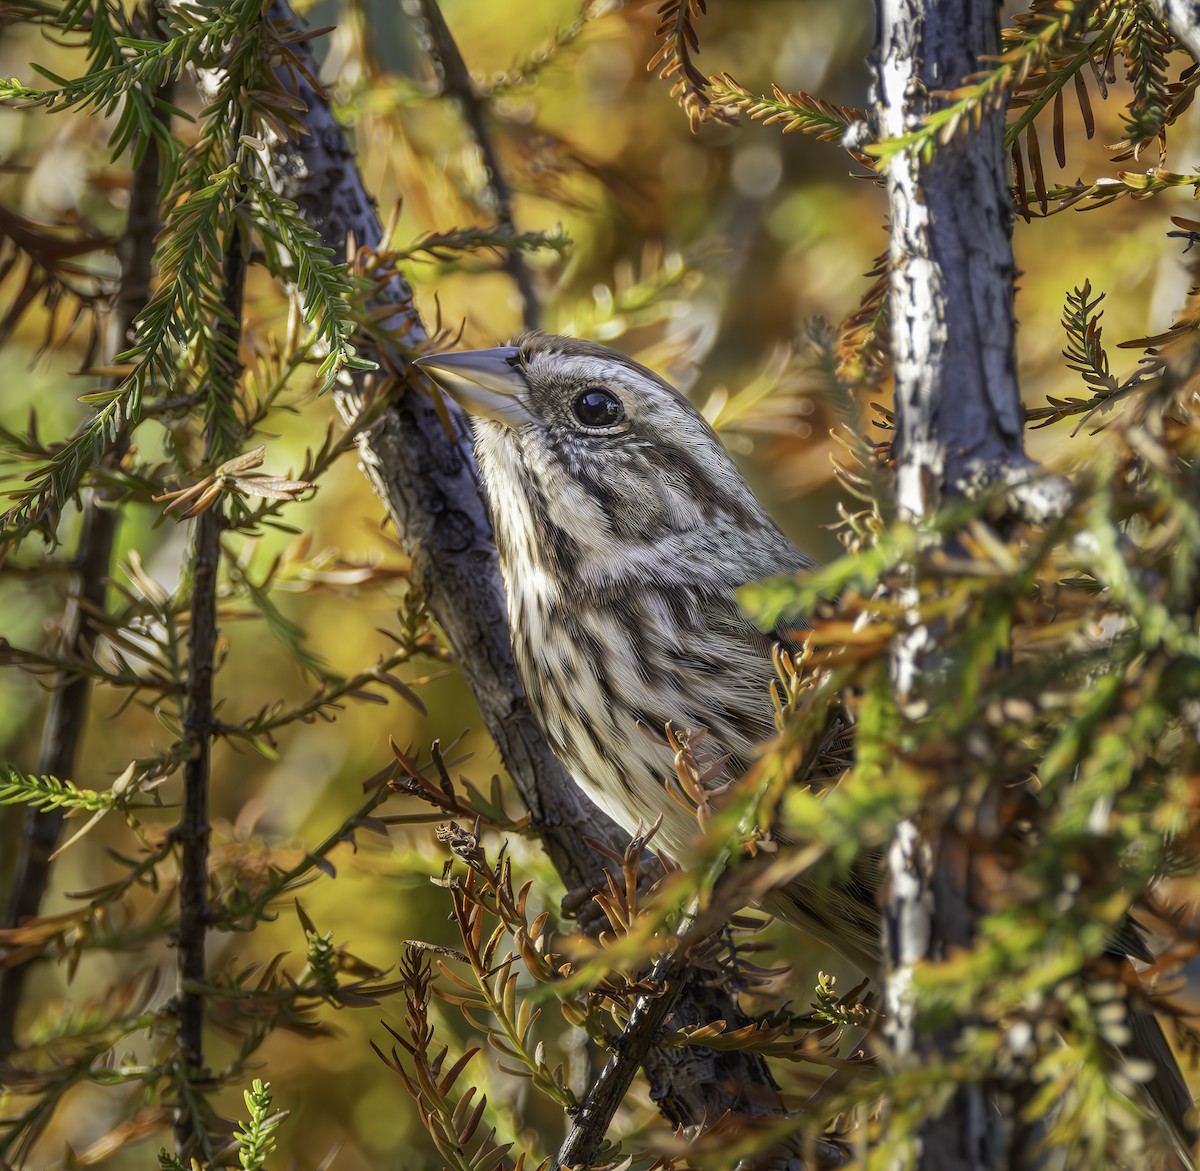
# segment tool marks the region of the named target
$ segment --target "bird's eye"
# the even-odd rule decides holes
[[[620,422],[626,416],[620,400],[611,392],[601,387],[591,387],[580,393],[574,401],[573,407],[576,418],[587,427],[597,428],[612,426]]]

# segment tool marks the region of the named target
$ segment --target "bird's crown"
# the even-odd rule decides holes
[[[571,548],[570,565],[607,578],[621,566],[653,562],[655,577],[670,577],[686,544],[707,548],[743,543],[752,562],[763,549],[774,572],[781,561],[805,561],[782,536],[699,411],[665,380],[629,357],[592,342],[535,332],[522,335],[509,346],[428,357],[419,365],[476,419],[476,446],[500,541],[525,543],[531,560],[553,549]],[[713,572],[719,572],[718,562],[705,555]]]

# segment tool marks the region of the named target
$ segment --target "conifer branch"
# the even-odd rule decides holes
[[[694,131],[705,121],[714,120],[729,122],[733,120],[732,112],[714,99],[708,80],[692,58],[700,51],[696,23],[707,10],[707,0],[664,0],[658,10],[659,22],[654,35],[662,42],[646,66],[649,71],[658,70],[658,76],[664,80],[673,80],[671,93],[678,101]]]
[[[421,945],[409,944],[399,967],[405,998],[404,1033],[384,1023],[396,1042],[387,1054],[372,1041],[372,1048],[387,1067],[397,1074],[418,1106],[423,1121],[448,1171],[517,1171],[525,1161],[515,1165],[508,1155],[513,1143],[496,1143],[494,1128],[481,1129],[487,1110],[487,1098],[472,1085],[464,1089],[457,1084],[479,1049],[471,1047],[447,1065],[448,1047],[439,1048],[428,1012],[432,990],[432,976],[428,957]]]
[[[488,79],[476,79],[475,87],[480,99],[490,103],[538,80],[543,70],[559,61],[559,54],[577,40],[592,21],[619,10],[628,0],[580,0],[579,14],[572,20],[558,27],[548,40],[501,72]]]
[[[1068,293],[1062,321],[1069,342],[1063,352],[1068,368],[1079,373],[1092,393],[1089,398],[1047,396],[1047,407],[1026,408],[1026,418],[1040,428],[1079,413],[1084,416],[1071,434],[1078,432],[1094,414],[1110,407],[1120,398],[1133,391],[1152,375],[1152,369],[1143,366],[1122,381],[1111,373],[1108,356],[1102,341],[1101,311],[1095,312],[1105,296],[1102,292],[1093,299],[1090,281],[1085,281],[1083,285]]]
[[[998,62],[992,67],[965,77],[955,89],[931,93],[933,98],[917,129],[886,137],[865,149],[886,168],[899,153],[912,152],[928,160],[937,143],[947,143],[962,131],[979,126],[981,119],[1006,105],[1009,91],[1025,82],[1035,70],[1041,69],[1071,38],[1078,38],[1101,26],[1109,16],[1111,0],[1091,5],[1081,0],[1067,0],[1063,4],[1046,5],[1017,18],[1013,25],[1004,31],[1004,50],[999,56],[979,58]],[[1046,73],[1048,81],[1057,75]]]
[[[527,252],[538,250],[552,251],[561,257],[570,249],[572,241],[560,228],[552,231],[520,232],[499,226],[492,228],[468,227],[428,233],[403,248],[379,250],[371,255],[370,267],[393,265],[409,260],[422,259],[445,263],[457,260],[460,254],[468,254],[479,251],[516,250]]]
[[[319,233],[307,221],[293,202],[283,197],[262,180],[252,177],[247,184],[258,213],[252,222],[266,250],[266,266],[275,276],[288,280],[304,293],[303,319],[313,330],[313,341],[299,343],[306,349],[314,343],[324,355],[316,373],[316,391],[319,395],[329,388],[343,371],[352,372],[374,369],[374,363],[357,356],[350,339],[356,328],[355,312],[346,293],[351,288],[347,265],[334,263],[332,250],[322,245]]]
[[[1022,174],[1018,172],[1018,184],[1013,191],[1016,208],[1026,218],[1044,218],[1072,208],[1083,210],[1099,209],[1123,197],[1141,200],[1179,188],[1188,188],[1200,193],[1200,177],[1195,173],[1178,173],[1160,167],[1144,171],[1119,171],[1115,176],[1098,178],[1089,183],[1078,182],[1073,185],[1029,190],[1024,186]]]
[[[1179,42],[1185,47],[1195,61],[1200,62],[1200,13],[1192,0],[1151,0],[1155,9],[1166,23]]]
[[[1149,0],[1129,0],[1129,9],[1116,40],[1116,47],[1124,61],[1132,96],[1123,115],[1125,140],[1134,158],[1151,142],[1158,140],[1161,154],[1165,152],[1165,132],[1172,105],[1172,98],[1167,77],[1167,58],[1174,46],[1174,39],[1168,28],[1161,22]]]
[[[205,942],[210,922],[208,859],[210,838],[209,796],[216,659],[218,586],[224,513],[218,501],[197,516],[193,531],[186,695],[181,737],[189,753],[184,766],[182,806],[176,836],[181,852],[179,891],[177,1038],[180,1063],[176,1081],[180,1099],[174,1124],[177,1153],[183,1158],[206,1146],[206,1130],[196,1086],[204,1068],[203,1048],[205,961]],[[231,207],[224,226],[219,303],[205,370],[206,460],[210,464],[231,456],[230,447],[236,440],[233,407],[241,374],[239,358],[246,266],[245,245]],[[230,145],[241,155],[245,150],[240,133]],[[245,184],[238,184],[239,201],[245,194]],[[236,162],[228,170],[237,174]]]
[[[131,363],[133,371],[114,388],[87,397],[86,401],[102,404],[71,441],[55,452],[53,458],[29,477],[31,485],[14,494],[18,503],[0,517],[0,539],[12,542],[49,523],[77,492],[84,476],[118,446],[121,437],[140,420],[144,397],[176,389],[180,357],[175,343],[181,315],[199,298],[210,311],[218,301],[211,274],[221,269],[216,227],[233,216],[232,198],[238,182],[236,168],[227,167],[216,174],[186,201],[174,204],[167,216],[156,259],[160,280],[158,289],[137,319],[135,344],[113,359],[114,364]]]
[[[766,126],[779,126],[783,134],[799,132],[827,143],[845,143],[850,132],[866,125],[867,115],[860,109],[838,106],[804,92],[789,93],[775,85],[770,96],[756,95],[742,86],[727,72],[709,79],[708,88],[713,100],[744,113],[754,121],[760,121]],[[870,161],[857,145],[846,147],[856,159],[868,165]]]
[[[118,806],[121,796],[111,791],[106,793],[76,787],[72,782],[45,775],[26,775],[11,766],[0,768],[0,805],[23,804],[38,812],[48,812],[56,810],[76,809],[94,812],[106,812]]]
[[[685,977],[689,964],[688,950],[681,939],[692,924],[685,922],[679,943],[655,965],[648,982],[655,991],[639,998],[608,1062],[589,1088],[586,1098],[573,1120],[571,1128],[551,1163],[551,1171],[568,1171],[573,1168],[590,1166],[603,1150],[609,1125],[626,1096],[633,1081],[677,1005],[685,986]]]
[[[276,1149],[275,1131],[286,1116],[286,1111],[276,1112],[272,1110],[273,1102],[269,1084],[255,1078],[250,1090],[245,1091],[243,1096],[250,1118],[234,1136],[239,1148],[239,1161],[243,1171],[263,1171],[267,1159]]]
[[[590,889],[603,880],[599,861],[588,843],[589,835],[620,843],[622,836],[595,809],[585,805],[534,726],[515,678],[494,546],[468,446],[460,439],[449,439],[442,419],[414,380],[410,358],[427,336],[413,309],[411,290],[397,275],[378,286],[374,311],[387,326],[387,346],[379,350],[380,364],[410,383],[404,396],[389,404],[379,427],[362,437],[363,462],[407,545],[420,552],[426,600],[461,660],[485,720],[554,866],[568,889]],[[337,252],[349,237],[372,248],[383,233],[348,147],[322,95],[306,81],[307,70],[298,70],[308,132],[272,146],[274,174],[286,177],[285,193],[322,225],[326,244]],[[781,1102],[764,1062],[750,1054],[735,1054],[717,1077],[697,1080],[694,1066],[665,1053],[651,1064],[651,1082],[698,1121],[724,1113],[731,1102],[752,1098],[754,1113],[777,1114]],[[702,973],[689,972],[688,1002],[708,1019],[711,1012],[732,1020],[738,1013],[728,993],[704,987]],[[686,280],[686,266],[673,260],[635,290],[638,304],[652,304],[663,288]],[[344,414],[357,415],[371,389],[362,379],[340,399]],[[294,19],[281,1],[270,9],[281,25]],[[452,411],[455,428],[463,436],[461,416]]]

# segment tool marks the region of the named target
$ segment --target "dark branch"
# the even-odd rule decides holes
[[[398,341],[384,353],[371,353],[385,370],[395,370],[404,388],[360,445],[362,463],[414,560],[414,577],[458,658],[487,727],[548,854],[568,890],[602,885],[603,859],[588,845],[588,838],[600,838],[619,851],[626,845],[624,835],[583,797],[549,749],[536,726],[515,674],[498,562],[465,421],[457,407],[447,403],[458,437],[448,435],[410,358],[428,336],[413,306],[411,289],[397,276],[380,292],[380,303],[394,307],[392,318],[380,324]],[[308,108],[302,118],[309,132],[273,146],[273,166],[286,196],[295,200],[328,246],[342,255],[349,237],[368,247],[379,244],[382,228],[347,142],[323,95],[299,78],[299,96]],[[679,1106],[693,1124],[715,1120],[728,1110],[777,1115],[783,1108],[764,1061],[755,1055],[655,1049],[646,1060],[653,1095],[665,1110]],[[689,1020],[742,1019],[729,994],[704,986],[703,972],[690,972],[677,1010]],[[369,376],[359,376],[353,390],[338,391],[340,409],[351,419],[374,388]],[[288,6],[277,1],[270,10],[272,19],[294,23]]]
[[[1002,97],[982,112],[977,126],[962,130],[930,154],[910,149],[892,158],[887,177],[890,223],[890,299],[897,406],[897,501],[902,515],[919,520],[935,513],[944,496],[968,493],[982,481],[1023,479],[1030,464],[1023,452],[1023,415],[1016,374],[1011,200],[1004,143],[1005,102]],[[952,1057],[971,1022],[959,1019],[931,1034],[920,1029],[912,975],[918,964],[973,945],[979,912],[969,901],[976,858],[949,824],[901,822],[888,852],[883,903],[887,975],[885,1017],[894,1071],[936,1067]],[[989,56],[999,53],[999,8],[993,0],[879,0],[876,111],[882,137],[899,138],[924,119]],[[964,1080],[918,1131],[916,1165],[926,1171],[986,1169],[1009,1164],[1015,1128],[997,1112],[997,1085]],[[893,664],[896,690],[903,697],[920,692],[924,654],[937,643],[938,633],[918,626],[898,641]]]
[[[153,137],[132,177],[128,221],[118,247],[122,275],[108,324],[107,351],[112,356],[128,348],[127,336],[138,313],[149,299],[155,239],[160,227],[158,199],[158,148]],[[120,511],[104,504],[97,488],[86,492],[74,572],[62,621],[61,642],[70,655],[92,647],[96,634],[84,618],[85,609],[103,610]],[[0,926],[11,928],[38,914],[50,877],[50,858],[58,841],[63,819],[62,810],[41,811],[26,809],[11,895]],[[84,674],[57,679],[44,725],[37,773],[66,779],[75,775],[77,749],[85,727],[91,682]],[[33,959],[0,970],[0,1061],[16,1046],[15,1027],[25,982]],[[128,446],[123,435],[115,443],[108,462],[118,464]],[[164,104],[171,101],[170,86],[157,93]],[[107,384],[114,387],[118,380],[109,378]]]
[[[1016,375],[1013,291],[1015,273],[1011,237],[1013,215],[1004,142],[1005,104],[999,99],[981,114],[978,127],[964,128],[927,158],[915,149],[898,154],[889,164],[887,180],[890,224],[890,318],[893,324],[897,417],[897,498],[902,512],[917,518],[935,508],[942,493],[964,493],[981,479],[1010,478],[1029,468],[1022,444],[1023,415]],[[979,68],[979,61],[999,52],[999,12],[992,0],[879,0],[876,110],[882,137],[898,138],[946,101],[933,95],[953,88]]]
[[[660,990],[657,995],[639,997],[610,1059],[589,1089],[583,1105],[551,1166],[551,1171],[590,1166],[603,1145],[608,1128],[634,1080],[680,999],[688,966],[688,949],[682,944],[660,960],[649,978]]]
[[[442,70],[443,93],[456,99],[472,136],[477,146],[488,177],[488,185],[494,201],[498,225],[507,232],[515,234],[512,212],[512,193],[500,164],[479,98],[463,58],[444,18],[437,0],[421,0],[421,11],[431,39],[431,54]],[[521,247],[513,246],[504,250],[504,266],[515,282],[523,300],[525,329],[534,329],[540,326],[540,308],[529,267]]]
[[[179,897],[177,1037],[182,1082],[191,1082],[203,1069],[205,942],[210,920],[208,896],[208,861],[210,830],[208,817],[215,666],[220,539],[226,519],[218,502],[198,515],[194,529],[186,701],[182,738],[191,752],[184,768],[184,788],[180,822],[175,832],[181,851]],[[235,226],[225,240],[221,299],[228,316],[216,328],[228,341],[228,349],[213,348],[208,383],[208,397],[229,401],[234,396],[241,372],[236,357],[241,327],[246,270],[245,249]],[[184,1093],[176,1115],[175,1134],[179,1155],[185,1159],[197,1148],[201,1129],[192,1095]],[[206,446],[208,462],[215,462],[219,448],[219,408],[211,408]]]

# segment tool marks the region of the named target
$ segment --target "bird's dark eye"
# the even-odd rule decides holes
[[[620,422],[626,416],[620,400],[611,392],[601,387],[591,387],[580,393],[574,401],[573,407],[576,418],[586,426],[595,428],[612,426]]]

